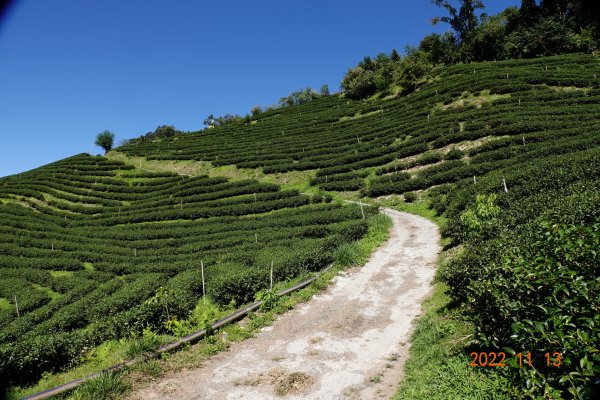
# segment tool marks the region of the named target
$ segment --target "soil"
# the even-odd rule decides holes
[[[210,359],[201,368],[177,372],[164,377],[132,395],[131,399],[330,399],[388,399],[393,396],[403,376],[403,367],[409,353],[409,341],[414,320],[421,312],[421,303],[429,295],[440,245],[439,233],[436,225],[421,217],[388,209],[384,211],[394,221],[389,240],[376,250],[367,264],[344,272],[337,276],[327,290],[279,317],[273,325],[265,328],[253,338],[240,342],[232,343],[228,351],[220,353]]]

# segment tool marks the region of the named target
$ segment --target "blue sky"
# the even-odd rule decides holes
[[[0,176],[22,172],[65,157],[89,151],[96,135],[106,129],[113,131],[119,140],[140,135],[163,124],[170,124],[181,130],[198,130],[207,114],[222,115],[228,113],[247,114],[253,105],[268,106],[292,91],[308,86],[317,89],[325,83],[335,92],[346,70],[365,56],[416,45],[426,33],[446,31],[447,25],[432,27],[428,21],[443,11],[427,0],[399,1],[314,0],[294,1],[256,1],[52,0],[21,0],[8,10],[0,28]],[[494,14],[508,6],[519,4],[518,0],[487,0],[486,13]],[[94,147],[93,154],[100,153],[101,149]]]

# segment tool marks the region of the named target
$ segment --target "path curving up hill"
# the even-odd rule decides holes
[[[440,236],[436,225],[421,217],[388,209],[383,210],[393,221],[390,239],[377,249],[365,266],[348,271],[337,277],[326,291],[282,316],[270,327],[265,328],[255,338],[232,344],[229,350],[214,357],[199,369],[184,371],[168,376],[133,394],[132,399],[280,399],[285,392],[285,399],[365,399],[388,398],[392,396],[403,373],[403,365],[408,355],[409,339],[414,318],[420,313],[422,302],[429,294],[438,252]]]

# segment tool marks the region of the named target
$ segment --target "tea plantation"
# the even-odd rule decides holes
[[[155,161],[192,161],[216,167],[229,165],[256,177],[306,170],[312,193],[349,192],[356,198],[404,194],[407,201],[423,201],[448,220],[444,233],[455,256],[439,269],[438,278],[449,285],[454,308],[475,325],[472,348],[508,352],[561,352],[563,367],[507,368],[502,371],[514,383],[515,396],[584,396],[600,372],[600,73],[600,59],[590,55],[577,54],[533,59],[463,64],[438,69],[438,76],[410,95],[354,101],[334,94],[302,105],[271,110],[247,121],[151,141],[136,140],[116,149],[122,158],[139,157]],[[331,195],[307,195],[262,181],[207,176],[187,177],[168,172],[151,172],[107,158],[78,155],[29,172],[0,179],[0,375],[9,383],[27,383],[44,373],[75,364],[86,349],[108,339],[127,336],[148,326],[158,330],[172,316],[185,317],[202,296],[200,262],[206,266],[207,295],[220,304],[245,303],[269,284],[269,268],[273,261],[275,280],[281,281],[328,265],[337,246],[362,238],[368,229],[359,207],[331,202]],[[166,291],[165,303],[147,301],[161,288]]]
[[[132,143],[119,149],[125,154],[159,160],[202,160],[216,165],[235,164],[238,168],[273,173],[309,169],[313,177],[310,183],[326,191],[356,191],[361,196],[404,194],[408,202],[419,196],[449,221],[444,233],[456,251],[451,261],[439,270],[439,279],[449,284],[454,307],[475,325],[474,349],[503,351],[510,356],[531,351],[542,357],[546,353],[561,353],[561,366],[539,365],[534,368],[504,368],[516,388],[513,396],[589,397],[590,385],[600,373],[600,231],[600,59],[590,55],[578,54],[523,60],[461,64],[440,69],[437,76],[419,90],[405,97],[352,101],[334,96],[296,107],[271,111],[247,124],[234,124],[162,141]]]
[[[45,371],[58,369],[76,362],[86,349],[107,339],[125,337],[150,326],[160,330],[167,319],[186,316],[201,296],[201,260],[206,267],[206,294],[220,304],[243,303],[253,299],[255,293],[269,285],[271,262],[274,267],[274,280],[279,281],[321,268],[331,262],[333,250],[340,244],[358,239],[366,232],[366,223],[359,208],[328,204],[323,197],[311,197],[253,181],[229,182],[226,178],[185,177],[170,173],[149,173],[99,157],[78,155],[35,170],[0,180],[1,206],[0,297],[4,300],[0,312],[0,369],[2,378],[14,383],[27,382]],[[167,291],[166,304],[147,301],[162,287]]]

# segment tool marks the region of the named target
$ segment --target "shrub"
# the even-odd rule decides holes
[[[417,194],[414,192],[408,192],[403,194],[405,203],[411,203],[417,200]]]

